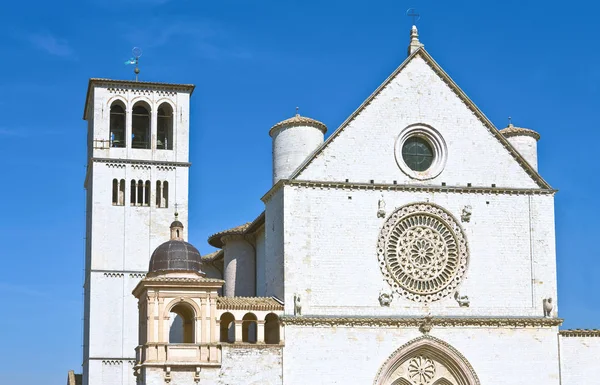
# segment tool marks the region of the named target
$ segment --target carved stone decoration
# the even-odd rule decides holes
[[[445,385],[449,384],[456,385],[480,385],[481,383],[472,366],[460,352],[447,343],[437,338],[427,335],[423,335],[405,344],[392,353],[380,368],[375,377],[373,385]]]
[[[195,370],[194,377],[194,381],[195,383],[199,383],[200,381],[200,375],[201,367],[196,367]]]
[[[463,209],[461,215],[461,221],[464,222],[470,222],[470,220],[472,212],[472,208],[470,205],[466,205]]]
[[[433,327],[432,317],[430,316],[426,316],[422,322],[419,327],[419,330],[424,334],[428,334],[431,330]]]
[[[386,292],[382,291],[379,295],[379,302],[382,307],[389,307],[391,303],[393,298],[393,294],[391,293]]]
[[[303,315],[301,313],[302,307],[300,295],[296,294],[294,296],[294,314],[295,316],[299,316]]]
[[[408,367],[408,371],[409,377],[415,385],[425,385],[429,384],[435,375],[435,367],[434,362],[430,359],[423,356],[418,356],[413,358],[409,362]]]
[[[380,218],[385,218],[386,214],[386,205],[384,200],[383,199],[383,195],[380,200],[379,198],[378,205],[377,217]]]
[[[469,255],[467,241],[461,226],[453,216],[441,207],[431,203],[415,203],[396,209],[385,222],[379,236],[377,247],[377,252],[380,268],[384,277],[393,290],[410,300],[418,302],[430,302],[439,300],[453,293],[461,282],[467,268]]]
[[[172,379],[171,372],[171,367],[169,366],[168,365],[165,369],[164,379],[165,383],[170,383]]]
[[[467,295],[460,295],[458,291],[456,291],[454,295],[455,300],[457,301],[460,307],[469,307],[470,305],[470,301]]]
[[[543,299],[543,305],[544,317],[549,318],[551,318],[554,305],[553,306],[552,298],[545,298],[547,299]]]

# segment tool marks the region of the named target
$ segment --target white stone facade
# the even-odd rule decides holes
[[[125,372],[135,370],[139,384],[286,384],[461,385],[567,385],[599,383],[600,331],[558,331],[562,321],[558,316],[554,204],[555,192],[537,172],[537,132],[513,127],[498,131],[423,48],[413,27],[408,59],[323,143],[324,124],[298,115],[273,127],[273,186],[262,198],[266,210],[252,222],[212,235],[208,243],[223,250],[203,258],[212,278],[174,283],[165,281],[148,296],[138,288],[149,286],[153,278],[140,281],[152,250],[166,239],[173,210],[154,209],[152,218],[139,213],[145,208],[110,205],[110,180],[131,178],[128,173],[146,162],[120,148],[116,157],[132,156],[132,161],[92,161],[88,174],[88,245],[89,265],[86,313],[91,315],[85,341],[90,341],[87,384],[133,384],[134,378]],[[187,168],[177,162],[187,162],[187,136],[177,137],[181,142],[171,157],[135,171],[138,179],[163,178],[175,187],[180,218],[187,219]],[[183,345],[168,341],[166,329],[172,327],[159,298],[168,298],[171,304],[187,302],[191,292],[199,298],[190,311],[197,337]],[[88,113],[100,122],[110,93],[100,88]],[[135,298],[127,295],[134,290],[140,301],[140,325],[152,319],[163,334],[147,331],[137,339],[137,310]],[[186,112],[190,93],[178,92],[173,104],[183,106],[182,130],[188,130]],[[408,142],[421,147],[420,154],[407,151]],[[110,149],[91,157],[105,159],[113,154]],[[158,176],[166,162],[174,162],[173,168]],[[220,282],[207,294],[201,291],[212,282]],[[133,347],[139,344],[138,352],[147,352],[132,359]],[[105,316],[106,310],[116,308],[128,309]],[[156,305],[146,314],[145,300]],[[422,161],[431,161],[427,167],[419,168]]]

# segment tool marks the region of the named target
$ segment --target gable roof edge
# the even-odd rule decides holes
[[[442,79],[450,88],[477,117],[492,134],[520,165],[539,187],[543,189],[553,189],[541,176],[518,152],[485,115],[422,46],[405,59],[385,80],[321,145],[307,157],[291,175],[288,179],[296,179],[312,162],[359,114],[406,66],[415,57],[421,55],[425,61]]]

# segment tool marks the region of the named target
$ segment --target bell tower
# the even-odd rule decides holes
[[[83,119],[87,121],[87,171],[84,185],[86,190],[86,244],[84,298],[84,336],[83,385],[120,384],[135,385],[133,369],[138,338],[138,320],[136,301],[129,295],[140,279],[146,275],[150,253],[169,236],[169,225],[176,210],[181,222],[187,226],[188,210],[189,129],[189,100],[194,89],[193,85],[95,79],[89,80]]]

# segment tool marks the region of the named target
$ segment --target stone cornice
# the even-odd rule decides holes
[[[90,102],[91,94],[94,87],[117,87],[138,90],[142,90],[180,92],[189,92],[190,97],[196,86],[192,84],[181,84],[158,82],[131,81],[127,80],[118,80],[99,78],[90,78],[89,80],[84,109],[83,119],[86,120],[87,116],[88,106]]]
[[[374,326],[387,327],[420,327],[427,323],[435,327],[465,327],[469,326],[480,327],[497,327],[514,328],[537,327],[554,327],[562,325],[563,319],[557,318],[533,317],[478,317],[474,318],[460,317],[406,317],[398,318],[376,317],[302,317],[284,316],[280,319],[284,325],[292,325],[318,327],[344,326],[349,327],[370,327]]]
[[[273,297],[217,297],[217,309],[226,310],[244,310],[267,311],[284,311],[284,305]]]
[[[600,329],[567,329],[565,330],[560,330],[559,332],[560,336],[565,337],[600,337]]]
[[[456,186],[409,185],[373,183],[349,182],[335,182],[321,181],[281,179],[261,198],[264,202],[269,199],[272,195],[284,185],[323,189],[367,190],[378,191],[399,191],[422,192],[438,192],[442,193],[475,194],[530,195],[554,195],[558,190],[552,189],[541,189],[535,188],[531,189],[498,187],[478,187]]]
[[[225,282],[224,280],[208,278],[172,277],[159,276],[151,277],[147,276],[139,282],[133,290],[132,293],[137,299],[142,294],[143,290],[154,288],[171,289],[190,289],[194,290],[198,289],[209,290],[216,290],[222,287]]]
[[[90,162],[108,163],[125,164],[132,164],[155,165],[167,166],[180,167],[190,167],[192,163],[188,162],[179,162],[167,161],[147,160],[127,159],[117,158],[119,159],[111,158],[91,158]]]

